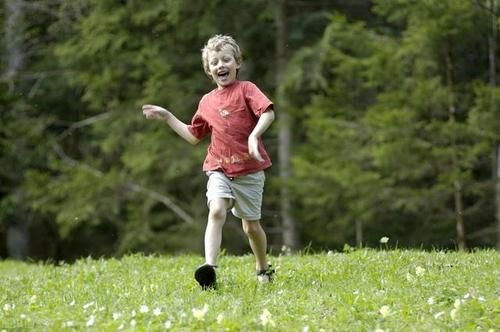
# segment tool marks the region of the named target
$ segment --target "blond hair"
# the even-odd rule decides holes
[[[239,47],[235,40],[231,36],[218,34],[212,37],[208,40],[206,44],[201,51],[202,53],[202,60],[203,68],[206,74],[211,77],[208,60],[208,51],[219,51],[227,45],[232,48],[233,55],[237,64],[241,66],[242,59],[241,52]]]

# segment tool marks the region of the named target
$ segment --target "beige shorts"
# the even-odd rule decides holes
[[[228,178],[224,173],[216,171],[210,171],[206,173],[209,178],[207,184],[207,204],[209,205],[211,200],[217,198],[231,198],[233,203],[231,209],[232,214],[238,218],[248,220],[261,220],[261,209],[264,185],[265,181],[265,172],[261,171],[233,178]]]

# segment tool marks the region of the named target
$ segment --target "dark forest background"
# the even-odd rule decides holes
[[[245,60],[239,78],[253,81],[274,100],[278,118],[264,138],[275,165],[268,171],[263,210],[263,224],[269,235],[271,251],[278,252],[283,249],[338,250],[359,245],[377,247],[381,237],[390,237],[389,245],[400,247],[458,249],[500,246],[500,178],[499,0],[269,0],[150,0],[3,0],[0,10],[1,39],[0,84],[0,256],[24,259],[72,260],[82,256],[117,256],[133,252],[158,253],[201,252],[207,210],[205,200],[205,176],[200,170],[208,142],[193,147],[175,135],[165,124],[144,120],[140,110],[143,103],[155,103],[171,109],[181,120],[190,121],[200,97],[214,87],[202,71],[200,51],[207,39],[216,33],[229,34],[238,39]],[[239,223],[230,218],[225,228],[223,245],[230,254],[249,251]]]

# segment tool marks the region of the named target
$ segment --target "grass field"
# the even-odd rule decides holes
[[[253,256],[221,256],[218,270],[219,290],[203,292],[192,278],[194,269],[202,262],[199,256],[150,256],[134,255],[116,259],[84,259],[72,264],[51,265],[8,261],[0,262],[0,331],[66,331],[83,330],[106,331],[262,331],[500,331],[500,253],[492,250],[477,251],[472,253],[361,249],[345,253],[335,253],[292,255],[283,254],[272,257],[272,263],[278,269],[274,284],[258,285],[254,275]]]

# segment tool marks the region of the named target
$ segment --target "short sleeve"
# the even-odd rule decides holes
[[[199,111],[197,111],[193,117],[191,123],[188,127],[188,129],[193,136],[200,140],[202,139],[210,133],[210,127],[206,120],[201,116]]]
[[[245,100],[251,111],[258,117],[259,117],[269,108],[273,106],[273,102],[253,83],[247,81],[244,88]]]

